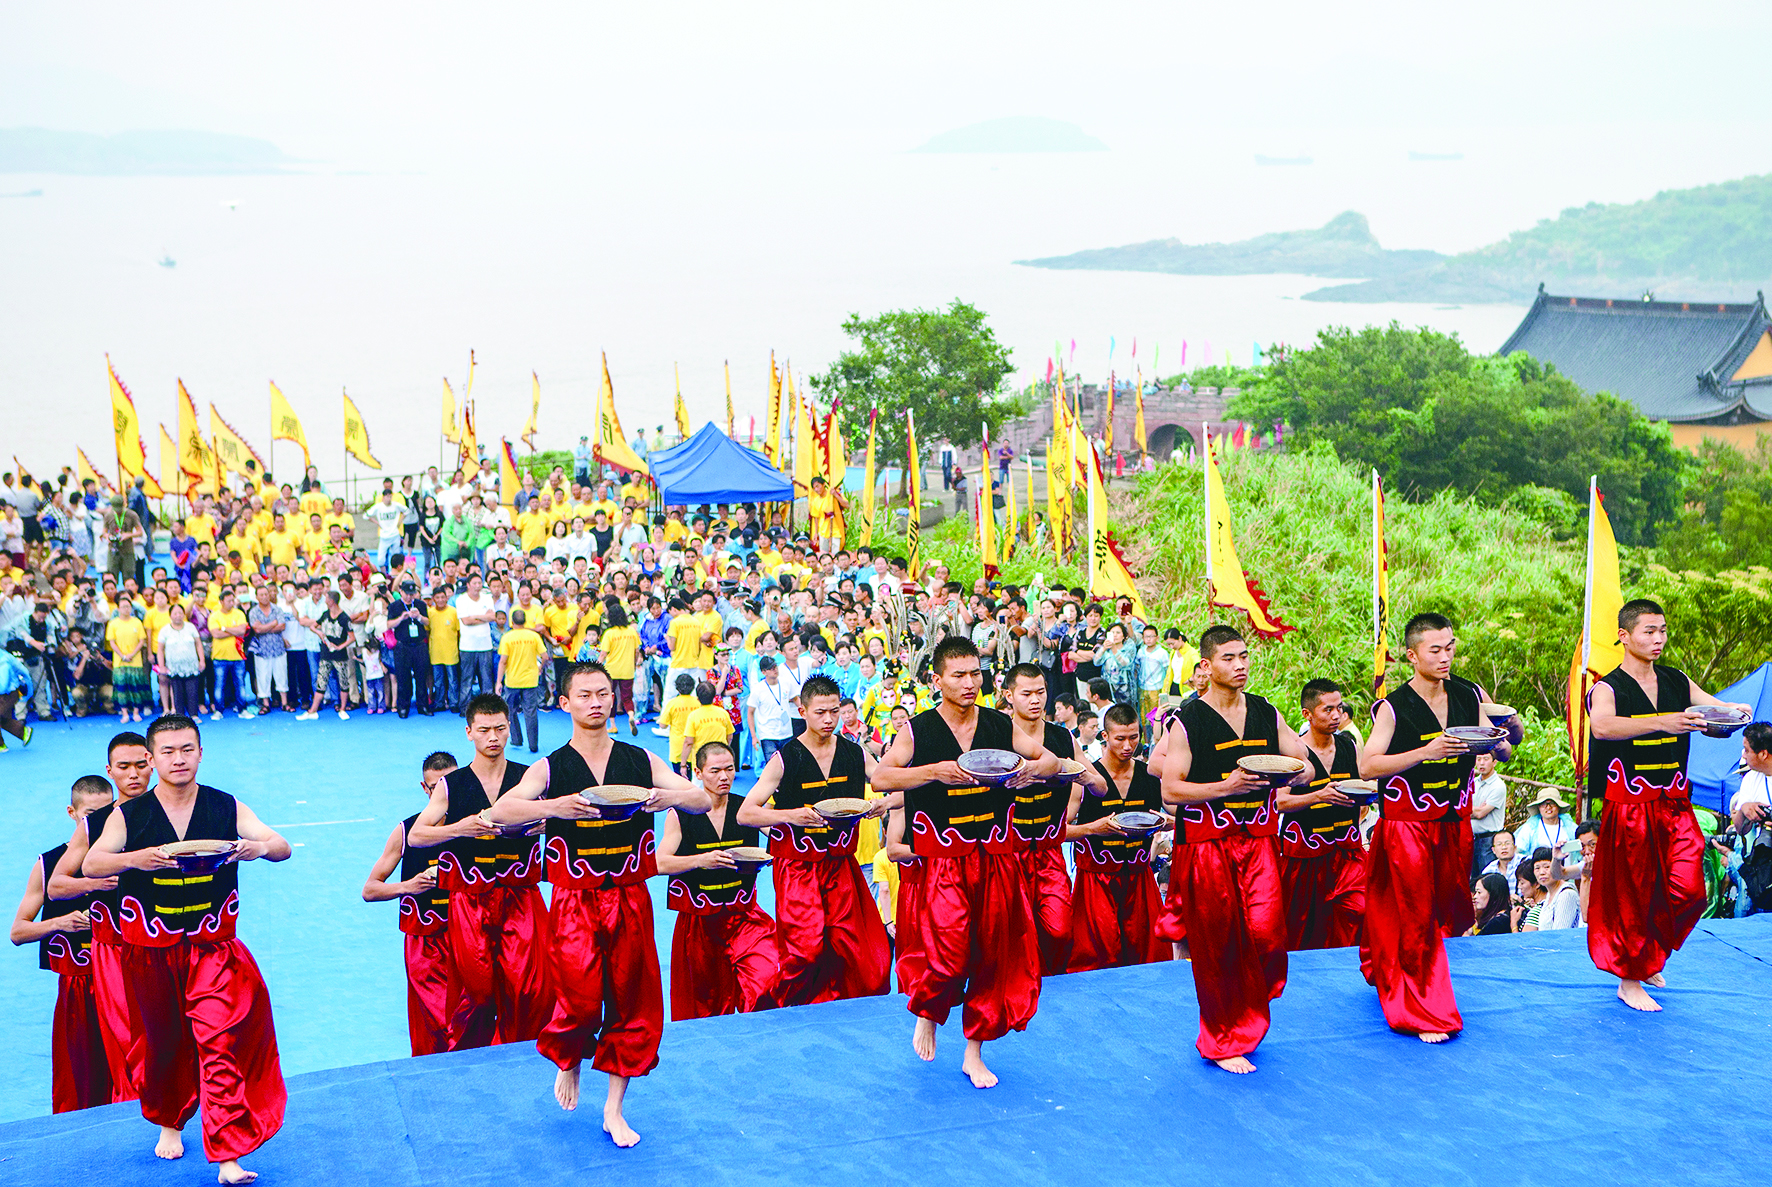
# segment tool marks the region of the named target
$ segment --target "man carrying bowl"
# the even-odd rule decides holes
[[[1641,598],[1624,603],[1618,614],[1618,635],[1624,653],[1618,667],[1599,679],[1590,693],[1589,797],[1604,800],[1599,839],[1590,872],[1588,946],[1595,965],[1619,978],[1618,997],[1634,1010],[1653,1012],[1661,1009],[1643,986],[1665,984],[1661,972],[1670,954],[1681,947],[1705,908],[1706,890],[1703,869],[1704,841],[1692,809],[1687,772],[1691,733],[1711,725],[1698,705],[1738,710],[1742,725],[1751,717],[1752,706],[1721,703],[1678,669],[1657,663],[1669,639],[1666,618],[1658,603]]]
[[[1150,833],[1143,831],[1128,832],[1120,821],[1121,813],[1145,813],[1164,819],[1161,778],[1135,757],[1142,731],[1136,709],[1120,702],[1105,709],[1102,755],[1091,767],[1105,785],[1105,795],[1085,795],[1083,785],[1076,785],[1068,805],[1066,839],[1076,841],[1076,877],[1072,898],[1071,950],[1067,971],[1081,971],[1171,960],[1171,945],[1157,933],[1157,921],[1163,907],[1151,863]],[[1150,822],[1161,827],[1167,819]]]
[[[1365,852],[1359,828],[1360,809],[1339,785],[1360,777],[1359,749],[1352,734],[1339,728],[1345,719],[1342,689],[1334,681],[1318,678],[1305,683],[1300,695],[1307,726],[1303,739],[1313,771],[1307,787],[1279,790],[1276,802],[1282,814],[1280,839],[1282,884],[1285,892],[1288,947],[1290,951],[1350,946],[1360,943],[1365,903]]]

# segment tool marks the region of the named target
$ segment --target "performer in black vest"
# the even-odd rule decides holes
[[[1342,729],[1344,696],[1338,684],[1324,678],[1306,683],[1300,696],[1308,730],[1303,736],[1313,773],[1308,788],[1282,789],[1276,796],[1281,813],[1280,868],[1285,897],[1288,946],[1290,951],[1358,945],[1365,902],[1364,849],[1355,805],[1332,785],[1360,776],[1359,750],[1353,734]]]
[[[1679,670],[1657,663],[1669,637],[1663,608],[1649,600],[1632,600],[1620,608],[1617,625],[1624,658],[1590,690],[1589,799],[1604,799],[1587,912],[1589,952],[1596,966],[1619,977],[1618,997],[1637,1011],[1659,1011],[1643,984],[1662,985],[1661,971],[1671,953],[1680,948],[1701,915],[1707,898],[1703,867],[1704,840],[1692,810],[1687,770],[1691,733],[1705,726],[1693,706],[1723,704]]]
[[[977,1088],[993,1087],[998,1079],[982,1061],[982,1043],[1027,1026],[1037,1009],[1040,983],[1038,943],[1025,879],[1008,822],[1016,790],[1058,773],[1059,761],[1029,736],[1017,734],[1006,715],[976,705],[982,677],[978,650],[965,636],[953,635],[936,644],[932,660],[932,677],[942,699],[938,708],[920,713],[893,740],[874,773],[875,790],[902,793],[910,848],[926,861],[915,916],[898,919],[899,935],[917,928],[917,982],[909,986],[909,1009],[918,1016],[912,1048],[925,1062],[934,1059],[936,1028],[962,1002],[967,1048],[961,1067]],[[985,785],[963,771],[956,760],[973,749],[1013,750],[1027,760],[1014,778],[1005,784]]]
[[[713,798],[676,774],[662,758],[609,736],[608,721],[615,702],[614,682],[599,663],[569,666],[560,689],[560,706],[572,716],[573,734],[569,742],[532,766],[522,781],[492,807],[490,818],[501,826],[546,821],[546,874],[553,887],[549,917],[557,993],[553,1014],[538,1041],[538,1051],[557,1065],[555,1098],[569,1112],[578,1106],[581,1061],[589,1053],[595,1067],[610,1077],[602,1124],[617,1146],[630,1147],[640,1139],[622,1115],[627,1082],[655,1068],[665,1014],[647,879],[657,873],[654,813],[669,808],[706,813]],[[650,791],[640,809],[615,820],[576,794],[593,788]]]
[[[85,903],[92,929],[91,974],[112,1090],[111,1104],[139,1099],[144,1047],[140,1022],[132,1014],[123,972],[124,942],[118,920],[121,898],[113,880],[109,889],[87,892],[91,882],[80,873],[92,840],[98,838],[117,805],[147,792],[154,768],[143,735],[127,730],[112,737],[107,748],[106,776],[117,793],[116,803],[101,806],[76,824],[69,841],[48,880],[48,897],[55,900],[78,899]]]
[[[204,1149],[224,1184],[254,1179],[238,1160],[274,1136],[283,1122],[286,1094],[279,1064],[270,1002],[264,981],[249,951],[236,937],[238,863],[259,858],[280,862],[292,855],[289,843],[234,797],[197,782],[202,745],[196,721],[170,713],[155,720],[146,735],[159,780],[156,788],[113,811],[82,866],[86,877],[119,879],[126,983],[143,1028],[145,1048],[141,1103],[144,1116],[162,1128],[154,1153],[163,1158],[183,1157],[182,1129],[201,1105]],[[179,839],[229,842],[228,862],[209,874],[184,873],[162,847]]]
[[[1073,904],[1071,877],[1063,852],[1068,820],[1074,820],[1086,787],[1090,796],[1103,796],[1107,787],[1099,770],[1088,766],[1081,779],[1057,778],[1036,781],[1015,791],[1010,821],[1033,910],[1043,977],[1066,972],[1072,946]],[[1046,719],[1047,689],[1044,669],[1032,663],[1013,666],[1003,677],[1002,692],[1008,703],[1013,727],[1059,759],[1075,759],[1075,740],[1068,730]]]
[[[541,845],[537,829],[500,830],[488,815],[497,802],[512,791],[530,768],[506,759],[509,730],[509,706],[496,695],[481,692],[467,703],[465,730],[476,754],[467,767],[459,767],[434,784],[430,801],[407,832],[406,843],[423,850],[439,846],[437,887],[447,895],[449,1051],[536,1039],[552,1014],[554,998],[546,908],[539,887],[542,871]]]
[[[450,892],[438,886],[439,846],[424,847],[412,844],[410,834],[420,815],[415,813],[394,827],[361,892],[366,902],[398,901],[408,988],[409,1037],[413,1056],[427,1055],[449,1050],[449,987],[452,964],[448,930]],[[453,755],[439,750],[427,756],[421,765],[421,786],[430,798],[457,767]],[[398,868],[399,881],[386,881]]]
[[[1113,820],[1120,812],[1145,811],[1163,814],[1161,777],[1134,756],[1140,744],[1141,729],[1137,711],[1127,704],[1114,704],[1104,711],[1102,756],[1093,768],[1106,784],[1106,796],[1085,795],[1079,786],[1074,795],[1076,810],[1066,836],[1074,842],[1077,870],[1073,901],[1073,927],[1069,972],[1168,961],[1172,955],[1169,942],[1157,934],[1157,921],[1163,907],[1151,862],[1151,842],[1148,836],[1128,836]]]
[[[1238,758],[1277,753],[1303,760],[1307,749],[1267,700],[1247,692],[1249,648],[1236,629],[1220,625],[1205,630],[1198,648],[1209,679],[1205,691],[1179,709],[1152,755],[1151,768],[1162,770],[1163,802],[1176,807],[1176,835],[1172,852],[1170,900],[1180,906],[1200,1008],[1199,1053],[1225,1070],[1244,1075],[1256,1069],[1247,1057],[1266,1035],[1270,1021],[1269,1002],[1283,992],[1287,971],[1283,899],[1278,870],[1278,815],[1269,783],[1239,768]]]
[[[1388,1026],[1429,1043],[1442,1042],[1462,1028],[1444,950],[1443,937],[1465,934],[1474,922],[1468,879],[1472,841],[1469,819],[1473,759],[1466,744],[1443,733],[1448,727],[1486,725],[1474,684],[1450,679],[1456,639],[1449,619],[1426,612],[1410,619],[1403,632],[1406,654],[1415,671],[1410,680],[1381,701],[1361,758],[1362,772],[1381,786],[1380,812],[1367,857],[1367,884],[1361,964],[1368,981],[1376,987]]]
[[[58,994],[52,1022],[52,1111],[57,1113],[112,1103],[113,1091],[92,975],[89,915],[84,897],[49,899],[44,892],[50,876],[68,847],[64,843],[37,857],[10,929],[10,939],[15,946],[37,942],[40,969],[58,973]],[[68,813],[77,823],[112,801],[112,786],[100,776],[84,776],[73,783]],[[115,879],[74,879],[89,892],[114,888]]]
[[[700,784],[713,800],[708,813],[670,811],[665,815],[656,862],[660,872],[669,876],[666,904],[678,913],[673,933],[670,988],[672,1020],[751,1012],[776,1006],[773,993],[781,968],[775,921],[758,905],[756,887],[759,865],[737,866],[729,851],[735,847],[757,847],[759,832],[738,820],[742,801],[729,795],[736,773],[735,757],[728,744],[708,741],[691,756]]]
[[[859,745],[837,734],[841,693],[829,677],[813,676],[799,690],[804,732],[784,743],[765,765],[736,815],[740,824],[770,830],[781,971],[775,1000],[784,1007],[888,992],[891,958],[890,942],[854,855],[862,819],[873,820],[890,808],[896,797],[874,801],[867,815],[838,825],[827,822],[811,805],[830,798],[865,798],[876,763]]]

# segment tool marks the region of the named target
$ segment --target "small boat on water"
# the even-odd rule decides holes
[[[176,267],[176,261],[168,255],[164,255],[158,262],[161,267],[169,269]]]

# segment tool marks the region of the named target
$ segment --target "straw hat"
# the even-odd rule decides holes
[[[1527,803],[1526,808],[1533,809],[1544,803],[1554,803],[1561,809],[1567,807],[1559,794],[1549,789],[1545,789]]]

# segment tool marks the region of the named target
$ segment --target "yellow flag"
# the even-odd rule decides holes
[[[447,378],[443,378],[443,385],[441,411],[441,431],[443,440],[460,445],[461,433],[457,420],[455,396]]]
[[[1569,678],[1567,715],[1572,756],[1577,779],[1586,775],[1589,735],[1589,707],[1586,699],[1594,684],[1621,664],[1624,653],[1616,622],[1624,603],[1620,577],[1617,544],[1595,478],[1590,478],[1590,515],[1582,633],[1574,654]]]
[[[1374,468],[1372,476],[1372,506],[1373,526],[1372,547],[1373,597],[1373,636],[1374,658],[1373,692],[1374,700],[1382,699],[1387,694],[1387,672],[1390,656],[1388,649],[1388,627],[1390,607],[1388,588],[1388,563],[1382,485],[1378,472]]]
[[[681,393],[680,374],[677,366],[674,362],[673,368],[675,380],[675,393],[674,414],[680,440],[687,440],[690,435],[689,418],[684,400]]]
[[[605,353],[603,357],[603,373],[598,414],[598,435],[593,447],[594,455],[600,460],[625,470],[649,474],[646,463],[640,459],[623,436],[620,422],[615,410],[612,382]]]
[[[107,355],[106,360],[113,411],[113,423],[121,488],[130,486],[137,477],[145,478],[144,491],[149,498],[164,498],[164,493],[151,474],[146,471],[144,446],[140,434],[140,427],[132,397],[117,375]]]
[[[457,466],[465,471],[465,476],[471,477],[479,469],[479,450],[471,403],[464,401],[461,411]]]
[[[365,423],[353,401],[340,389],[343,403],[344,447],[348,454],[373,469],[380,470],[382,466],[372,453],[369,435]]]
[[[765,439],[765,453],[772,465],[782,470],[781,431],[781,413],[782,391],[781,377],[772,350],[770,361],[770,383],[767,431]]]
[[[816,461],[816,444],[813,439],[811,423],[805,403],[794,397],[793,452],[793,467],[792,476],[797,495],[809,493],[811,478],[820,471]]]
[[[270,383],[271,410],[273,430],[272,439],[290,441],[300,444],[304,454],[304,471],[311,463],[311,457],[302,424],[274,381]]]
[[[82,449],[77,447],[77,481],[82,484],[89,479],[103,489],[111,484],[98,472]]]
[[[1026,530],[1026,538],[1031,545],[1033,539],[1033,522],[1035,514],[1034,481],[1034,474],[1031,457],[1024,457],[1024,463],[1026,468],[1028,520]]]
[[[919,457],[914,428],[914,412],[906,411],[907,439],[907,455],[906,486],[908,499],[907,542],[908,572],[913,579],[920,575],[920,480]]]
[[[995,539],[994,502],[991,487],[991,461],[987,423],[981,438],[981,464],[978,503],[977,527],[981,560],[985,577],[990,580],[998,574],[999,566]]]
[[[727,433],[730,439],[734,434],[734,412],[731,388],[730,367],[729,360],[724,363],[726,394],[726,415]]]
[[[864,481],[862,537],[859,544],[872,547],[876,510],[875,471],[875,455],[877,431],[877,409],[870,412],[868,444],[866,455]]]
[[[521,490],[521,474],[518,468],[511,443],[507,440],[502,440],[499,463],[499,501],[506,506],[514,506],[516,496]]]
[[[184,485],[179,465],[179,453],[177,445],[162,422],[159,426],[161,469],[168,477],[166,493],[183,494]]]
[[[1105,398],[1105,411],[1104,454],[1110,458],[1114,449],[1115,379],[1114,374],[1110,370],[1110,377]]]
[[[1148,452],[1148,441],[1145,422],[1144,409],[1144,394],[1142,390],[1142,373],[1138,372],[1135,402],[1134,443],[1140,453]]]
[[[1134,614],[1142,620],[1149,618],[1134,580],[1134,575],[1121,554],[1119,546],[1107,526],[1107,502],[1099,460],[1091,447],[1089,462],[1088,508],[1091,538],[1088,571],[1088,588],[1091,596],[1116,600],[1121,597],[1129,597],[1133,601]]]
[[[1206,562],[1209,599],[1213,604],[1241,609],[1246,613],[1255,632],[1264,638],[1279,639],[1294,628],[1280,620],[1270,612],[1267,597],[1257,581],[1246,572],[1237,556],[1222,479],[1215,461],[1209,432],[1203,425],[1205,485]]]
[[[845,481],[848,462],[848,448],[842,432],[837,404],[833,405],[827,417],[827,430],[825,436],[826,475],[834,488],[841,488]]]
[[[1047,521],[1056,560],[1063,563],[1066,548],[1069,495],[1065,474],[1069,464],[1065,458],[1060,436],[1056,431],[1049,441],[1046,453],[1047,475]]]
[[[534,438],[538,431],[538,421],[540,390],[538,374],[532,371],[532,404],[530,414],[520,437],[531,452],[535,452]]]
[[[180,379],[178,383],[177,439],[179,444],[179,467],[184,479],[181,485],[187,495],[192,493],[215,494],[218,489],[215,470],[216,462],[214,450],[201,430],[194,401]]]
[[[255,487],[265,468],[262,459],[239,432],[230,425],[211,402],[210,423],[212,437],[221,469],[250,479]]]
[[[1006,500],[1005,533],[1001,546],[1001,562],[1006,563],[1010,559],[1017,544],[1019,528],[1019,517],[1015,484],[1012,473],[1008,473],[1003,485]]]

